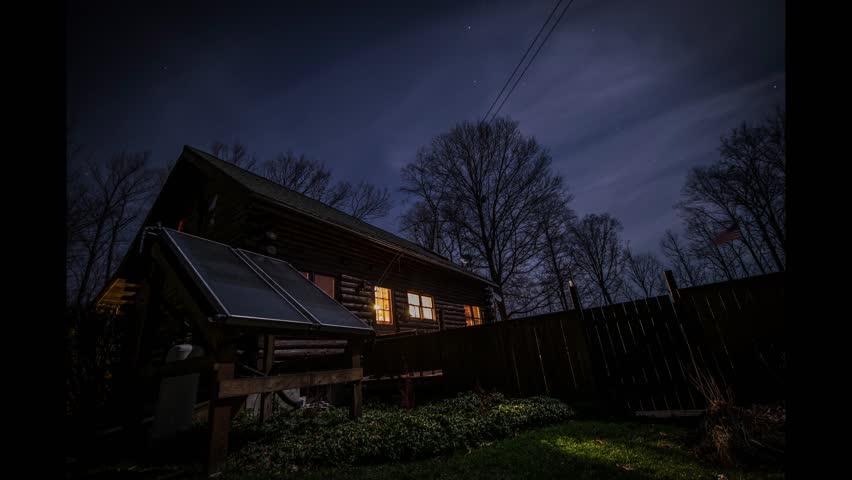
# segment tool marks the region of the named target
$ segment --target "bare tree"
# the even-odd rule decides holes
[[[265,177],[287,188],[312,198],[322,201],[331,207],[339,207],[345,198],[347,193],[333,192],[332,177],[331,171],[321,162],[307,158],[303,155],[296,155],[292,152],[288,151],[277,156],[271,160],[264,162],[262,172]]]
[[[786,137],[786,112],[778,107],[762,124],[754,126],[743,123],[720,139],[719,159],[711,165],[696,167],[689,172],[682,191],[683,200],[676,205],[684,222],[686,242],[681,242],[675,234],[668,230],[660,246],[676,274],[684,284],[695,285],[705,281],[726,280],[773,271],[783,271],[785,267]],[[734,241],[716,242],[717,234],[735,225],[741,236]]]
[[[738,206],[751,217],[778,270],[784,270],[784,257],[786,241],[785,230],[785,169],[786,165],[785,138],[786,113],[778,109],[774,118],[770,118],[764,125],[752,127],[744,123],[722,139],[721,156],[718,167],[725,173],[726,184]]]
[[[697,286],[702,283],[704,279],[703,268],[698,259],[690,251],[689,246],[684,243],[677,234],[667,229],[660,243],[661,250],[668,261],[679,284],[683,287]]]
[[[785,267],[785,220],[786,116],[784,110],[779,109],[761,125],[753,126],[744,123],[721,138],[720,157],[713,165],[694,168],[689,174],[683,189],[683,201],[677,205],[685,222],[690,252],[706,265],[713,279],[730,279],[773,271],[783,271]],[[741,239],[719,245],[712,241],[717,234],[735,224],[741,233]]]
[[[361,182],[352,189],[345,202],[345,210],[354,217],[363,220],[369,220],[384,217],[388,212],[390,208],[390,199],[389,194],[386,188],[379,188],[365,182]]]
[[[624,251],[625,273],[634,295],[640,295],[640,298],[649,298],[664,294],[666,290],[664,279],[664,268],[662,262],[652,253],[633,254],[628,245]]]
[[[256,157],[248,152],[246,145],[237,140],[229,144],[219,141],[213,143],[211,147],[211,153],[215,156],[246,170],[255,171],[257,164]]]
[[[452,256],[451,248],[442,230],[442,223],[438,210],[430,208],[426,201],[419,200],[413,203],[411,207],[403,213],[400,222],[400,232],[414,242],[438,254],[448,258]]]
[[[78,172],[69,178],[68,192],[69,202],[67,216],[73,221],[69,223],[69,240],[68,249],[70,286],[73,291],[74,303],[78,309],[84,309],[96,291],[113,272],[117,260],[130,240],[130,233],[138,223],[156,185],[156,176],[148,166],[148,153],[130,154],[123,152],[113,156],[104,166],[90,161],[82,173]]]
[[[246,146],[238,142],[230,145],[217,141],[212,148],[214,155],[248,170],[253,171],[276,183],[296,192],[324,203],[330,207],[339,209],[356,218],[367,221],[387,215],[390,208],[390,199],[388,191],[365,182],[361,182],[354,186],[347,181],[334,181],[331,170],[322,162],[288,151],[258,165],[254,155],[249,153]]]
[[[445,240],[447,223],[444,214],[447,209],[446,204],[452,200],[445,194],[445,185],[438,181],[431,171],[432,166],[428,150],[421,148],[417,154],[416,160],[403,168],[401,173],[403,184],[400,190],[417,199],[410,209],[403,214],[401,225],[401,230],[409,236],[412,240],[437,253],[449,257],[453,256],[453,248],[453,244]]]
[[[561,310],[568,310],[571,306],[571,302],[568,292],[569,281],[576,280],[575,275],[576,266],[570,253],[570,241],[571,231],[576,220],[576,213],[567,206],[572,198],[569,194],[563,198],[555,197],[545,204],[539,209],[538,213],[543,235],[543,243],[542,254],[544,259],[542,269],[542,284],[547,286],[549,295],[557,300]]]
[[[622,273],[623,269],[622,242],[620,235],[622,227],[619,221],[608,214],[588,214],[572,226],[571,233],[571,246],[570,251],[577,268],[595,288],[598,300],[611,305],[621,292],[623,284]]]
[[[688,175],[682,193],[685,199],[680,205],[681,210],[687,215],[700,216],[717,228],[725,228],[731,225],[737,225],[742,233],[741,242],[750,255],[748,262],[753,268],[765,274],[767,270],[764,252],[766,244],[756,240],[755,233],[753,228],[755,224],[752,217],[742,210],[736,199],[730,186],[732,182],[724,170],[715,165],[710,167],[696,167]],[[744,271],[750,271],[745,260],[739,259]],[[737,249],[733,243],[730,248]]]
[[[403,190],[418,200],[419,219],[434,222],[435,226],[420,230],[443,235],[445,225],[456,229],[456,241],[461,243],[459,250],[483,265],[482,273],[496,283],[511,301],[511,310],[500,304],[502,318],[530,313],[546,302],[538,288],[532,296],[529,286],[542,262],[542,225],[537,216],[538,208],[562,192],[562,179],[550,172],[551,156],[534,138],[522,136],[517,122],[501,117],[492,122],[463,123],[434,138],[428,146],[418,151],[417,160],[403,170]],[[432,246],[438,245],[438,241],[430,241]]]

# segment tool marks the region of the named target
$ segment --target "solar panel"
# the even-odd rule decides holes
[[[313,323],[303,315],[280,295],[228,246],[197,237],[173,231],[166,231],[168,235],[188,262],[191,269],[195,271],[198,278],[218,302],[220,307],[227,316],[237,318],[242,317],[300,324],[308,326]]]
[[[351,328],[373,330],[368,325],[337,302],[316,285],[309,281],[287,262],[281,260],[240,249],[239,251],[271,278],[281,289],[291,296],[312,315],[322,326],[352,329]]]
[[[287,262],[172,230],[164,228],[165,236],[170,240],[175,252],[217,309],[226,317],[229,324],[255,324],[259,321],[297,328],[315,328],[320,330],[372,332],[373,329],[298,272]]]

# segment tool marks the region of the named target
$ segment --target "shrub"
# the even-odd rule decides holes
[[[482,394],[466,393],[450,399],[410,409],[396,407],[366,408],[358,420],[349,420],[347,408],[333,408],[314,417],[306,417],[298,412],[278,414],[262,425],[243,419],[234,422],[234,446],[244,445],[229,458],[225,470],[275,469],[284,470],[322,465],[335,466],[378,463],[431,457],[464,448],[473,448],[498,439],[514,435],[525,429],[567,420],[575,414],[568,406],[554,399],[543,397],[507,399],[500,394]]]
[[[750,407],[742,407],[735,404],[730,389],[723,392],[713,377],[704,372],[694,371],[692,381],[704,397],[707,407],[699,429],[699,442],[695,452],[703,458],[730,467],[739,466],[778,465],[783,462],[786,441],[785,434],[786,413],[784,406],[754,405]]]

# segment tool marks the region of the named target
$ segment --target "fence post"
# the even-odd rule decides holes
[[[571,298],[572,302],[574,308],[578,310],[582,310],[582,307],[576,286],[574,285],[573,280],[569,280],[568,284],[569,294]]]
[[[664,273],[666,284],[673,303],[680,301],[680,294],[675,280],[673,274],[672,270],[666,270]]]

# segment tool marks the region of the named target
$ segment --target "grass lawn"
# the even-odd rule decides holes
[[[306,471],[288,471],[233,472],[221,478],[245,480],[266,478],[309,479],[347,478],[362,479],[384,478],[407,479],[459,478],[464,479],[519,479],[523,478],[620,479],[784,479],[784,472],[747,472],[728,470],[704,464],[692,455],[686,441],[687,430],[673,425],[638,422],[611,422],[588,420],[572,420],[565,423],[524,432],[515,437],[497,441],[483,447],[438,458],[411,462]]]

